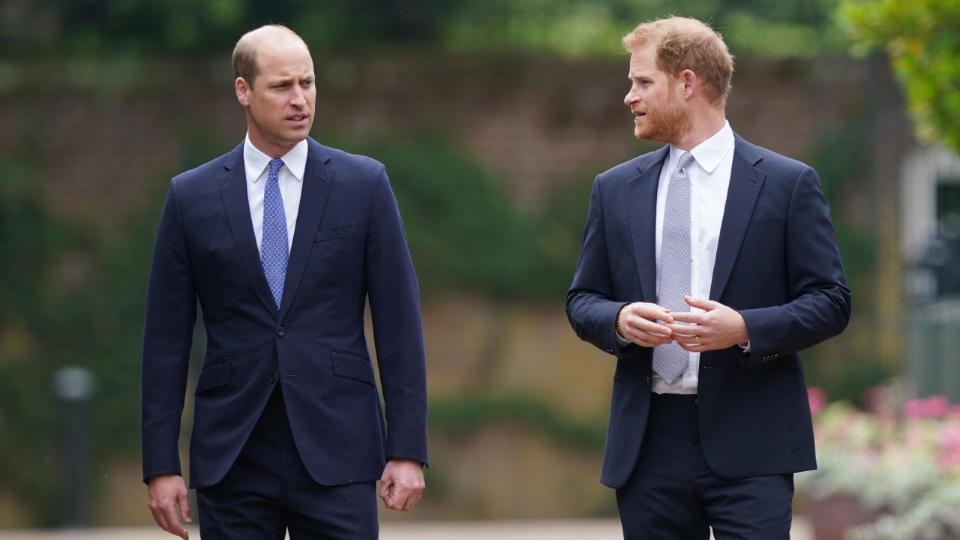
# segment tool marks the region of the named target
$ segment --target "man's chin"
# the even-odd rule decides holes
[[[310,132],[310,126],[288,131],[285,135],[286,142],[291,145],[295,145],[309,136]]]

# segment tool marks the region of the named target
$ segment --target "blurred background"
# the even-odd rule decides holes
[[[865,451],[870,464],[915,424],[930,430],[935,452],[952,451],[960,435],[960,371],[960,4],[951,0],[790,0],[345,0],[272,2],[263,0],[0,0],[0,528],[150,525],[139,467],[139,359],[146,281],[156,223],[170,176],[231,150],[244,137],[245,117],[234,96],[230,52],[241,33],[270,21],[289,25],[311,46],[318,82],[315,139],[384,161],[400,205],[421,286],[429,374],[431,462],[426,495],[412,516],[384,515],[385,519],[445,520],[616,516],[614,494],[598,482],[614,360],[576,339],[562,310],[578,251],[593,175],[654,147],[632,137],[632,118],[624,104],[628,55],[620,50],[619,38],[642,20],[674,14],[706,19],[723,34],[737,60],[728,114],[733,129],[752,141],[816,167],[829,202],[854,300],[854,317],[844,335],[803,353],[814,408],[841,425],[891,419],[868,427],[855,448],[841,433],[820,441],[825,456]],[[929,491],[937,477],[959,484],[960,464],[931,458],[931,476],[865,501],[862,486],[890,483],[862,476],[840,487],[828,473],[801,483],[798,513],[816,513],[816,501],[845,499],[866,512],[859,523],[901,523],[897,500]],[[195,351],[203,350],[203,332],[198,328]],[[189,398],[182,431],[189,434]]]

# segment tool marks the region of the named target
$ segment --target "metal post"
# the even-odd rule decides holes
[[[94,378],[89,370],[79,367],[63,367],[55,373],[54,384],[56,392],[61,404],[62,437],[61,444],[64,484],[61,518],[62,527],[75,528],[88,526],[88,506],[89,492],[88,487],[89,455],[89,401],[95,386]]]

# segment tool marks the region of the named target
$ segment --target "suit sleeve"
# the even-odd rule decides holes
[[[609,262],[608,248],[605,236],[603,200],[598,176],[593,185],[581,249],[573,280],[566,299],[566,311],[570,324],[579,337],[607,353],[622,356],[631,349],[638,347],[633,344],[622,345],[616,337],[616,319],[619,312],[628,302],[616,300]]]
[[[834,230],[830,220],[829,208],[821,190],[818,177],[813,169],[805,166],[794,186],[787,211],[785,247],[788,292],[792,300],[782,305],[740,311],[749,332],[751,349],[751,365],[768,355],[776,356],[802,350],[841,333],[849,321],[851,309],[851,292],[847,286]]]
[[[176,184],[172,182],[164,205],[157,232],[148,285],[142,357],[141,377],[142,452],[144,481],[159,474],[181,474],[178,445],[194,326],[196,319],[196,300],[179,201],[177,197]]]
[[[397,204],[384,169],[381,165],[372,192],[366,253],[367,286],[373,321],[375,343],[385,406],[387,426],[387,457],[413,459],[427,465],[427,398],[425,358],[419,300],[419,290],[402,223]]]

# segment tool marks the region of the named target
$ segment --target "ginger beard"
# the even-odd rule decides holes
[[[689,115],[683,104],[682,97],[671,91],[667,96],[666,102],[659,106],[642,106],[634,111],[634,134],[637,139],[669,143],[676,143],[691,129],[692,123]]]

